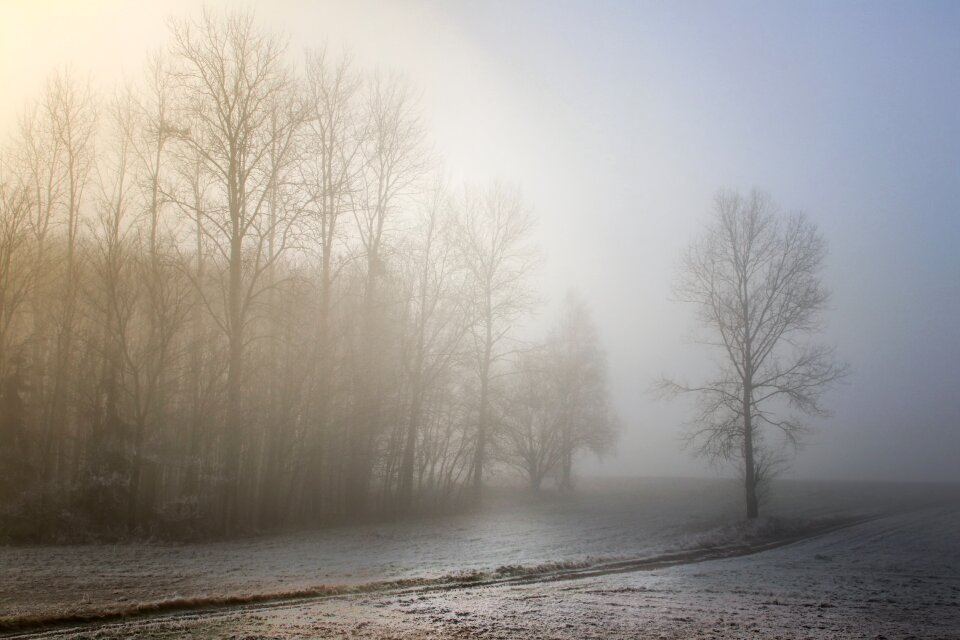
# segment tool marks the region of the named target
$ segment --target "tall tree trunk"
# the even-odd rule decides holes
[[[743,396],[744,440],[744,462],[745,466],[744,473],[747,518],[752,519],[758,517],[758,506],[756,472],[754,461],[754,449],[751,407],[752,403],[751,392],[751,385],[745,381]]]
[[[241,243],[239,234],[235,233],[231,248],[229,283],[229,354],[227,378],[227,401],[225,421],[224,460],[225,479],[223,501],[223,518],[221,524],[224,533],[231,533],[235,529],[238,519],[240,484],[241,425],[242,415],[240,408],[241,396],[241,370],[243,359],[243,341],[241,307]]]
[[[142,471],[142,449],[144,425],[138,421],[135,427],[136,431],[134,437],[130,474],[127,498],[127,527],[130,534],[135,531],[139,523],[139,502]]]
[[[188,460],[183,488],[183,496],[189,500],[197,498],[201,490],[201,480],[200,473],[201,468],[203,416],[203,394],[201,390],[204,369],[203,364],[204,351],[202,310],[203,304],[203,297],[199,287],[203,286],[205,271],[202,237],[202,202],[198,182],[194,182],[194,200],[196,212],[195,225],[195,247],[196,255],[195,276],[199,284],[194,294],[190,359],[190,422]]]
[[[566,444],[561,457],[561,472],[560,489],[565,492],[569,492],[573,490],[572,475],[572,445]]]
[[[402,513],[408,513],[412,510],[413,502],[413,485],[416,450],[417,431],[419,425],[422,403],[419,380],[414,382],[414,392],[406,431],[400,471],[398,499],[398,511]]]
[[[533,493],[538,494],[541,489],[542,481],[543,477],[539,471],[539,470],[530,472],[529,480],[530,488]]]
[[[347,471],[346,511],[348,516],[359,517],[366,513],[370,480],[372,448],[378,425],[380,405],[377,365],[378,349],[381,342],[378,330],[381,326],[376,321],[376,285],[377,271],[380,267],[378,251],[373,247],[368,258],[368,270],[365,287],[363,309],[363,343],[360,356],[358,402],[355,413],[355,420],[349,435],[349,467]]]
[[[320,284],[320,303],[317,338],[317,388],[316,412],[313,430],[308,439],[306,469],[304,475],[303,500],[306,516],[310,519],[322,519],[326,508],[325,493],[331,488],[324,485],[326,437],[331,421],[331,406],[330,397],[332,393],[333,354],[330,338],[330,325],[332,278],[332,235],[330,241],[325,234],[323,238]]]
[[[474,452],[472,490],[474,501],[479,502],[482,496],[483,469],[486,459],[486,447],[488,436],[489,408],[489,390],[490,374],[493,340],[491,324],[493,320],[487,319],[485,348],[481,370],[481,380],[480,401],[478,413],[477,438]]]

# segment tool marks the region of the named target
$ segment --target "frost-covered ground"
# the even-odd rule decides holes
[[[807,540],[752,555],[648,571],[609,574],[580,579],[435,590],[412,590],[398,594],[371,594],[134,621],[85,630],[62,629],[50,635],[74,638],[221,638],[268,639],[341,637],[381,639],[438,638],[716,638],[960,638],[960,508],[941,507],[876,519]]]
[[[897,514],[761,554],[662,569],[547,582],[450,589],[409,589],[401,594],[371,594],[201,614],[177,615],[130,627],[106,627],[98,632],[120,636],[153,632],[161,636],[324,637],[341,632],[362,637],[661,637],[752,637],[754,627],[765,637],[874,637],[885,628],[896,632],[889,636],[960,637],[958,602],[960,582],[960,510],[949,506]],[[731,542],[745,530],[731,525],[740,518],[739,494],[730,482],[645,480],[586,483],[574,500],[497,500],[481,513],[396,524],[332,529],[291,536],[212,545],[135,545],[0,549],[0,615],[11,616],[77,612],[131,602],[219,594],[282,591],[321,584],[361,583],[401,577],[434,577],[471,570],[491,571],[501,566],[656,556],[667,551]],[[842,514],[895,513],[920,503],[956,504],[957,487],[784,483],[775,491],[768,513],[805,519]]]

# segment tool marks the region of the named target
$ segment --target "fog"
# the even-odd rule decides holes
[[[823,278],[832,293],[825,338],[851,366],[851,375],[824,400],[833,416],[818,420],[787,474],[798,478],[958,482],[960,441],[960,257],[954,245],[960,237],[960,118],[960,37],[960,9],[953,3],[926,3],[920,11],[905,3],[605,3],[278,2],[255,6],[259,22],[290,37],[292,50],[326,43],[332,52],[347,48],[361,65],[400,73],[420,90],[431,142],[452,182],[504,179],[519,186],[537,221],[535,237],[544,255],[536,283],[542,303],[525,330],[533,336],[549,328],[568,289],[576,289],[590,307],[608,358],[613,403],[622,423],[618,450],[600,460],[584,458],[579,474],[689,476],[732,475],[729,467],[717,470],[683,449],[680,435],[692,412],[688,403],[655,398],[652,385],[663,374],[694,377],[713,365],[708,349],[697,343],[693,311],[672,295],[681,253],[706,222],[716,190],[762,188],[788,210],[804,210],[830,245]],[[9,131],[26,102],[37,98],[50,72],[68,66],[104,90],[140,73],[146,53],[167,42],[166,16],[192,16],[194,2],[5,3],[1,11],[0,124]]]
[[[960,631],[960,251],[960,2],[690,0],[0,0],[0,469],[0,637],[125,638],[600,638],[945,638]]]

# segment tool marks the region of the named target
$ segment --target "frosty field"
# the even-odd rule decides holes
[[[566,499],[499,496],[479,512],[398,523],[332,528],[299,534],[214,544],[140,544],[0,548],[0,618],[12,634],[18,622],[34,621],[24,632],[75,635],[88,632],[120,637],[150,633],[164,637],[324,637],[339,633],[360,637],[696,637],[744,637],[756,632],[766,637],[960,637],[960,491],[954,486],[783,482],[775,488],[764,519],[750,526],[742,525],[737,484],[723,481],[646,479],[585,481],[575,496]],[[146,605],[348,588],[359,593],[334,597],[259,602],[244,606],[174,611],[96,626],[71,624],[69,618],[104,612],[122,613]],[[752,555],[707,560],[717,547],[753,550],[778,537],[782,542],[845,523],[846,527]],[[619,560],[638,562],[617,571],[583,571]],[[642,563],[680,551],[675,566]],[[399,580],[389,590],[370,585]]]

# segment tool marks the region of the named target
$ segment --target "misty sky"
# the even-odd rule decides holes
[[[833,293],[826,338],[852,366],[852,377],[826,399],[835,414],[818,427],[790,473],[798,478],[960,480],[960,206],[960,3],[786,2],[355,2],[274,0],[259,5],[208,3],[211,8],[253,6],[265,25],[289,33],[294,56],[305,46],[349,47],[358,64],[402,73],[421,88],[434,144],[454,182],[498,177],[518,183],[539,219],[539,240],[546,256],[540,279],[545,301],[537,325],[549,326],[560,298],[571,285],[590,302],[609,354],[614,398],[625,425],[618,455],[603,464],[604,473],[652,475],[706,475],[714,472],[682,451],[678,437],[689,410],[682,402],[662,403],[647,393],[660,374],[707,375],[711,360],[692,341],[692,310],[669,299],[678,258],[708,214],[718,188],[765,188],[786,209],[804,210],[821,227],[831,247],[824,276]],[[166,0],[63,2],[5,0],[0,7],[0,127],[6,135],[26,102],[38,95],[48,72],[68,65],[106,91],[125,76],[137,78],[146,52],[166,42],[165,18],[199,12],[200,3]]]

